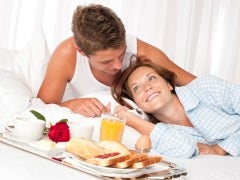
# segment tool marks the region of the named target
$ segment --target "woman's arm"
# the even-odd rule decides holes
[[[127,125],[132,127],[138,131],[140,133],[146,135],[150,135],[150,134],[153,129],[155,125],[152,123],[146,120],[142,119],[133,113],[132,112],[128,112],[127,110],[126,115],[126,123]]]
[[[158,123],[153,130],[150,135],[150,136],[152,143],[152,148],[157,152],[163,155],[171,157],[184,158],[189,158],[193,156],[197,155],[197,151],[198,151],[196,142],[195,138],[193,138],[191,134],[192,132],[192,128],[188,127],[181,127],[179,126],[162,123]]]
[[[126,117],[126,123],[127,125],[132,127],[142,134],[151,136],[150,137],[152,142],[152,148],[157,152],[161,154],[173,157],[179,157],[188,158],[193,156],[197,154],[197,148],[195,140],[188,134],[183,131],[179,131],[179,130],[174,128],[172,125],[168,125],[163,123],[154,124],[135,115],[134,113],[127,111],[128,109],[126,107],[118,106],[117,111],[115,110],[116,113],[121,113],[119,114],[125,113]]]

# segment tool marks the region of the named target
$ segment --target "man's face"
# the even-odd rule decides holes
[[[124,57],[126,49],[126,45],[124,45],[124,46],[118,49],[113,49],[101,50],[97,51],[94,55],[90,55],[89,58],[89,62],[92,68],[94,68],[94,70],[100,71],[107,74],[111,75],[115,75],[116,74],[121,70],[122,64]]]

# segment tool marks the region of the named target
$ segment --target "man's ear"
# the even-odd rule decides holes
[[[84,52],[82,51],[80,47],[77,46],[75,42],[74,41],[74,46],[79,53],[84,56],[86,56]]]

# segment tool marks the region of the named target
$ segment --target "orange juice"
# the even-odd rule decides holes
[[[103,118],[101,122],[100,138],[101,142],[103,140],[110,140],[114,141],[121,142],[124,130],[124,128],[125,124],[123,120],[111,119],[107,118]]]

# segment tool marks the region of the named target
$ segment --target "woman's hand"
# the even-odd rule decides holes
[[[219,155],[223,156],[227,154],[228,153],[224,150],[218,145],[217,144],[213,145],[209,145],[201,143],[197,143],[198,148],[199,150],[199,154],[201,155],[212,154]]]
[[[117,105],[114,107],[114,114],[117,114],[121,116],[125,116],[127,111],[130,109],[125,106]]]
[[[142,134],[149,135],[154,127],[155,125],[150,122],[139,117],[133,112],[130,111],[130,109],[124,106],[119,106],[121,105],[117,106],[116,106],[114,110],[114,113],[118,114],[122,116],[123,114],[126,118],[126,125],[130,126],[135,129],[140,133]]]
[[[117,105],[119,106],[115,106],[114,113],[119,115],[123,117],[124,115],[126,118],[126,124],[133,127],[136,122],[137,122],[136,119],[140,118],[137,115],[130,111],[130,109],[125,106]]]

